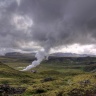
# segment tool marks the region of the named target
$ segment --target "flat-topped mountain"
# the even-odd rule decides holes
[[[48,56],[57,57],[86,57],[90,56],[91,57],[96,57],[95,55],[85,54],[80,54],[72,53],[68,53],[56,52],[58,53],[53,53]],[[29,57],[34,58],[36,53],[35,52],[33,53],[27,53],[13,52],[9,52],[5,54],[5,56],[10,57]]]

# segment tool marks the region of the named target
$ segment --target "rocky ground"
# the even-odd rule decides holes
[[[26,88],[20,87],[16,87],[18,88],[12,87],[11,86],[4,84],[6,85],[0,85],[0,96],[7,96],[17,94],[21,94],[25,92]]]

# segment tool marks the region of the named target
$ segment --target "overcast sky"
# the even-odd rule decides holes
[[[6,52],[17,51],[24,52],[32,52],[40,50],[46,47],[50,49],[50,52],[67,52],[78,53],[82,54],[83,53],[92,54],[96,54],[96,0],[0,0],[0,54],[2,54]]]

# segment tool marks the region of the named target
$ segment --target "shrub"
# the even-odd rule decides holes
[[[46,90],[39,88],[41,89],[37,88],[39,89],[35,89],[35,94],[38,94],[46,92]]]
[[[0,83],[7,85],[5,84],[9,84],[10,83],[6,80],[5,80]]]

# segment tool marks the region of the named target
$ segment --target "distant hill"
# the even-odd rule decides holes
[[[32,58],[33,57],[34,58],[36,53],[26,53],[14,52],[8,52],[10,53],[6,53],[5,56],[8,57],[27,57],[30,58],[28,57]]]
[[[81,54],[72,53],[68,53],[56,52],[58,53],[53,53],[49,55],[49,56],[53,57],[51,56],[56,57],[88,57],[88,56],[92,57],[96,57],[95,55]],[[37,53],[27,53],[13,52],[8,52],[10,53],[6,53],[5,56],[10,57],[24,57],[35,58],[35,54]]]
[[[62,57],[88,57],[88,56],[92,57],[96,57],[95,55],[83,54],[70,53],[66,53],[58,52],[59,53],[55,53],[51,54],[51,56]]]

